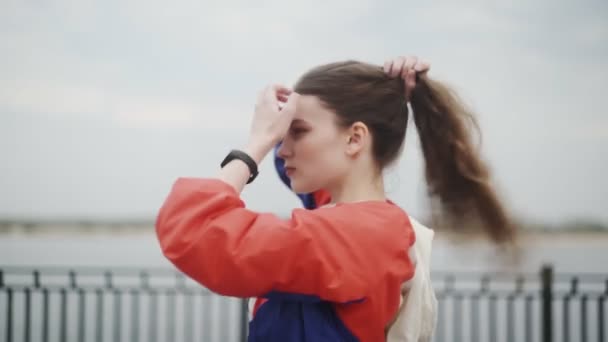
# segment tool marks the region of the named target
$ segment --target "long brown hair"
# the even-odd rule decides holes
[[[425,161],[425,172],[429,195],[440,208],[435,224],[455,229],[481,228],[496,242],[512,241],[515,230],[490,180],[490,173],[472,140],[474,132],[479,133],[479,128],[473,115],[451,89],[421,74],[411,95],[410,102]],[[317,96],[323,104],[336,113],[339,126],[348,127],[357,121],[366,124],[372,135],[372,152],[378,167],[382,170],[398,158],[404,143],[409,113],[403,81],[399,78],[392,78],[385,74],[382,67],[356,61],[346,61],[319,66],[304,74],[297,82],[294,88],[299,94]]]

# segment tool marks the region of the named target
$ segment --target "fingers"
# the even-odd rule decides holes
[[[414,70],[417,72],[422,73],[427,72],[430,68],[430,63],[427,62],[423,60],[419,60],[414,67]]]
[[[406,59],[403,57],[397,57],[397,58],[393,60],[392,67],[389,73],[389,76],[393,78],[399,76],[401,73],[403,69],[404,63],[405,65]]]
[[[418,59],[416,56],[406,57],[402,69],[401,76],[404,80],[410,72],[415,70],[413,70],[413,68],[416,63],[417,63]]]
[[[395,77],[400,75],[404,80],[411,69],[418,73],[422,73],[427,72],[430,68],[430,63],[424,60],[420,59],[416,56],[400,56],[389,60],[385,61],[383,68],[385,73],[391,77]]]
[[[262,99],[270,103],[275,104],[279,101],[282,102],[286,102],[289,96],[293,91],[289,88],[282,85],[277,84],[273,84],[268,86],[263,90],[261,95]]]
[[[399,76],[404,81],[406,98],[409,99],[412,91],[416,85],[416,74],[426,73],[430,68],[430,63],[418,58],[417,56],[400,56],[384,62],[384,71],[388,76],[393,78]]]
[[[286,103],[281,110],[284,116],[285,115],[291,115],[295,114],[297,101],[300,95],[294,92],[291,92],[286,102]]]
[[[409,69],[404,79],[405,85],[405,93],[406,99],[410,100],[411,93],[414,88],[415,88],[416,84],[416,73],[413,69]]]
[[[407,70],[411,68],[413,62],[414,64],[416,60],[412,61],[411,57],[400,56],[390,60],[386,61],[384,64],[384,71],[391,77],[396,77],[400,75],[404,77]]]
[[[276,98],[281,102],[287,102],[287,101],[291,94],[293,94],[293,90],[292,90],[289,88],[284,87],[280,86],[279,88],[274,88],[277,89],[276,94]]]
[[[275,91],[278,94],[282,94],[289,95],[292,91],[291,89],[285,86],[279,84],[275,84],[270,86],[274,92]]]

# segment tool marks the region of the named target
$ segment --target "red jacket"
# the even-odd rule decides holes
[[[414,266],[408,256],[408,249],[414,244],[415,236],[407,214],[392,202],[373,201],[339,204],[335,206],[313,210],[293,209],[290,218],[282,219],[272,214],[255,212],[247,209],[236,191],[229,185],[217,179],[180,178],[176,181],[157,218],[156,229],[163,253],[180,270],[198,282],[216,293],[227,296],[276,298],[277,302],[296,301],[307,296],[329,305],[348,332],[359,341],[384,341],[386,328],[398,311],[401,284],[413,276]],[[280,322],[268,323],[269,319],[280,320],[281,315],[269,315],[257,326],[259,337],[270,333],[266,330],[279,329]],[[296,329],[316,330],[303,322]],[[295,336],[292,340],[305,340]],[[258,312],[268,304],[262,304]],[[306,336],[305,330],[298,336]]]

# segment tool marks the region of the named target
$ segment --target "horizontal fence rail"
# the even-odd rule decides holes
[[[96,268],[0,267],[0,342],[27,341],[160,341],[245,341],[248,324],[247,302],[243,300],[216,295],[174,270],[162,269]],[[606,298],[608,294],[608,274],[578,274],[554,273],[550,266],[545,266],[539,273],[519,274],[462,272],[433,272],[432,276],[438,303],[438,318],[434,342],[487,341],[543,341],[595,341],[606,342]]]

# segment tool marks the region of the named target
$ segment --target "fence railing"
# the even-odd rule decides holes
[[[243,318],[241,303],[238,299],[217,296],[178,273],[168,269],[124,269],[80,268],[72,270],[64,268],[30,268],[0,267],[0,341],[93,341],[97,342],[108,341],[239,341],[243,339],[240,335]]]
[[[575,274],[555,273],[551,266],[545,266],[537,273],[522,274],[460,273],[437,272],[433,274],[433,280],[439,304],[438,322],[434,341],[527,341],[540,341],[544,342],[561,341],[585,342],[590,341],[607,342],[605,333],[606,321],[606,297],[608,297],[608,272],[603,274],[579,273]]]
[[[89,268],[70,268],[0,267],[0,341],[114,341],[245,341],[248,325],[247,303],[242,300],[215,295],[177,272],[165,269]],[[439,313],[435,338],[435,342],[460,341],[583,341],[606,341],[606,298],[608,294],[608,274],[555,274],[550,266],[546,266],[537,274],[513,274],[461,272],[434,272],[432,276],[439,304]]]

